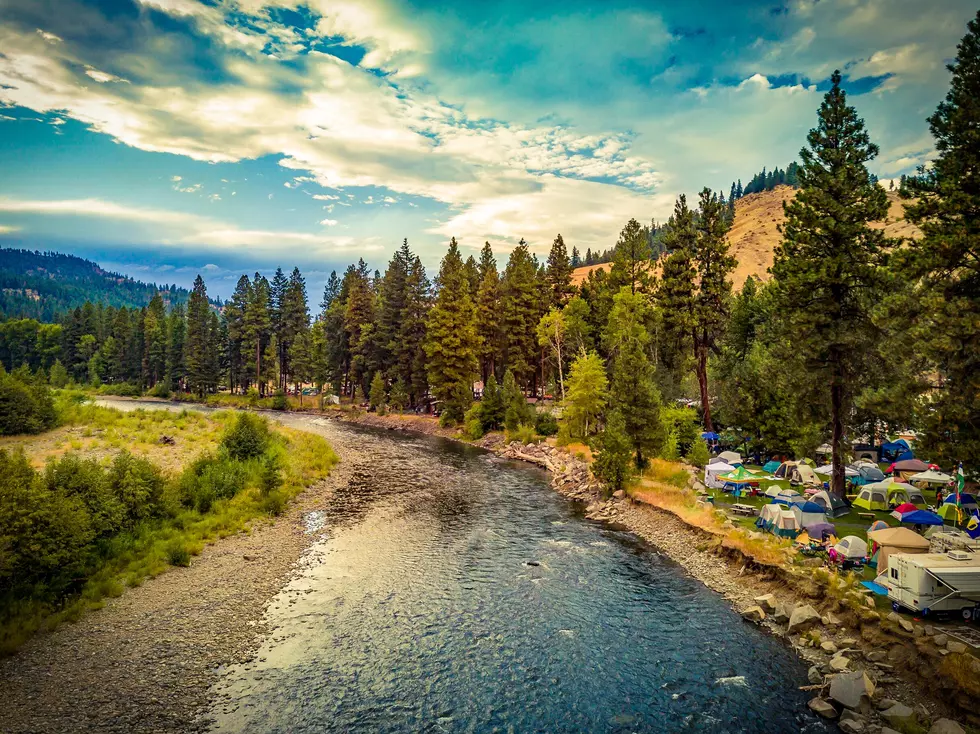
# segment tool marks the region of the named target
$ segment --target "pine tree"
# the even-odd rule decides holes
[[[239,386],[243,393],[247,388],[249,378],[244,367],[246,361],[247,351],[245,340],[244,318],[247,306],[252,297],[252,286],[248,276],[242,275],[237,282],[236,287],[231,299],[225,305],[224,313],[227,326],[228,336],[229,386],[233,393]]]
[[[243,335],[244,353],[249,355],[246,363],[251,365],[260,395],[265,395],[267,370],[263,370],[264,351],[270,339],[272,326],[269,302],[270,287],[268,281],[257,271],[254,276],[243,318]]]
[[[470,255],[465,262],[464,267],[465,272],[470,291],[471,300],[475,303],[481,279],[480,267],[474,257]]]
[[[618,410],[611,410],[608,415],[604,429],[594,441],[595,457],[591,467],[594,474],[602,483],[608,494],[623,489],[634,475],[632,448],[624,416]]]
[[[519,384],[525,387],[536,374],[538,351],[536,327],[541,315],[541,305],[538,288],[538,267],[528,248],[527,244],[522,238],[510,256],[500,286],[500,324],[503,352],[502,359],[503,367],[512,371]]]
[[[370,385],[369,398],[370,407],[377,411],[378,415],[384,415],[387,397],[385,380],[383,375],[380,371],[376,371],[373,377]]]
[[[375,298],[367,264],[360,258],[357,267],[351,272],[344,312],[344,327],[350,347],[350,366],[351,396],[353,396],[353,386],[360,385],[364,394],[369,391],[368,378],[373,373],[375,340],[374,326],[375,316]]]
[[[550,293],[550,307],[561,308],[565,305],[574,292],[574,288],[571,283],[572,265],[567,253],[566,247],[561,234],[558,234],[553,243],[548,257],[546,278]]]
[[[213,350],[209,320],[210,307],[207,298],[206,287],[202,277],[197,275],[187,305],[187,325],[184,349],[185,353],[184,358],[187,374],[186,382],[188,391],[202,397],[211,390],[216,382],[216,376],[212,374],[212,359],[209,353]]]
[[[655,292],[655,302],[662,317],[661,343],[658,350],[659,359],[669,369],[676,369],[686,362],[686,355],[690,352],[694,322],[695,272],[691,261],[697,242],[694,212],[688,208],[685,195],[680,195],[675,204],[674,212],[666,225],[663,240],[669,254],[664,263],[660,281]]]
[[[576,246],[573,246],[571,253],[570,262],[571,268],[574,270],[582,265],[582,260],[579,252]]]
[[[506,370],[500,393],[504,414],[504,427],[509,431],[515,431],[522,425],[534,425],[534,408],[528,404],[525,394],[518,384],[514,374],[511,370]]]
[[[379,367],[389,374],[395,374],[404,377],[410,368],[400,363],[395,356],[400,348],[399,340],[401,324],[406,306],[408,272],[414,258],[406,238],[402,245],[393,255],[384,274],[378,296],[379,302],[377,331],[379,348]]]
[[[603,361],[597,353],[583,351],[571,365],[568,380],[568,391],[563,403],[563,417],[569,438],[586,441],[596,429],[608,399],[608,382]]]
[[[69,383],[69,377],[66,369],[59,359],[56,359],[50,370],[49,381],[52,386],[56,388],[63,388]]]
[[[148,387],[152,387],[163,378],[166,372],[167,350],[166,316],[165,309],[161,295],[157,291],[146,308],[143,319],[144,346],[143,359],[143,382]],[[93,324],[87,333],[94,336],[94,309],[92,309],[92,318]],[[91,358],[91,353],[86,356]]]
[[[501,353],[500,312],[500,280],[496,262],[490,244],[486,242],[481,252],[480,266],[481,280],[476,302],[477,315],[476,319],[479,342],[478,353],[482,382],[487,383],[490,376],[494,374]]]
[[[280,388],[284,387],[288,378],[293,376],[293,382],[297,382],[292,365],[293,345],[297,339],[302,339],[309,328],[309,312],[305,280],[298,268],[294,268],[282,292],[280,307],[280,326],[279,330],[280,350]]]
[[[406,278],[405,303],[401,318],[398,345],[395,356],[397,367],[397,382],[401,380],[409,394],[410,405],[418,404],[428,392],[427,361],[425,349],[428,316],[431,303],[430,283],[419,256],[414,256],[409,266]]]
[[[178,390],[183,385],[186,375],[186,370],[184,362],[184,344],[186,336],[186,324],[184,306],[176,305],[168,316],[167,325],[168,344],[166,373],[169,379],[168,390]],[[107,348],[104,342],[103,347],[107,358],[117,350],[113,340],[113,344]]]
[[[653,366],[647,351],[651,338],[645,327],[649,307],[646,294],[631,292],[629,286],[624,286],[615,297],[604,339],[611,360],[612,370],[610,384],[610,406],[622,415],[626,432],[633,444],[638,469],[644,467],[649,457],[657,454],[664,442],[664,429],[660,419],[661,397],[653,379]]]
[[[285,376],[286,362],[284,356],[288,341],[284,333],[284,316],[286,293],[288,286],[288,281],[281,267],[278,267],[269,286],[269,306],[271,333],[276,337],[278,347],[276,357],[281,369],[276,378],[277,389],[282,389],[285,383]]]
[[[923,238],[912,242],[901,255],[900,270],[915,280],[913,315],[907,321],[916,351],[922,351],[938,381],[938,389],[929,390],[928,410],[923,411],[924,443],[936,461],[947,467],[965,459],[973,462],[970,472],[976,473],[976,459],[980,454],[980,309],[980,236],[976,224],[980,219],[980,147],[976,132],[980,127],[980,11],[957,47],[957,56],[949,68],[952,78],[948,94],[928,120],[938,153],[930,168],[913,177],[902,177],[902,195],[913,197],[906,210],[906,218],[921,227]]]
[[[438,400],[443,401],[443,412],[446,422],[460,422],[471,402],[465,396],[471,395],[472,382],[478,368],[477,354],[478,340],[475,323],[475,311],[470,295],[470,286],[456,240],[452,238],[447,252],[442,261],[437,282],[437,297],[429,313],[425,350],[428,357],[428,378],[433,393]]]
[[[696,220],[697,233],[691,259],[698,285],[693,303],[692,338],[696,375],[698,380],[705,430],[713,431],[708,383],[708,352],[713,350],[724,329],[732,286],[729,277],[738,261],[729,254],[729,246],[726,236],[730,223],[721,204],[708,188],[704,188],[699,196],[699,208]]]
[[[612,268],[610,272],[610,284],[616,290],[625,285],[629,287],[632,293],[649,291],[652,281],[650,273],[650,260],[651,252],[648,237],[637,220],[631,219],[621,232],[614,251]]]
[[[871,311],[880,296],[883,283],[882,267],[886,242],[883,231],[867,226],[872,222],[884,219],[888,211],[887,193],[882,188],[871,184],[865,164],[878,154],[854,108],[848,106],[837,71],[818,113],[818,126],[808,134],[808,146],[801,151],[800,190],[793,201],[784,205],[787,219],[783,229],[784,239],[776,251],[772,271],[776,308],[791,330],[795,348],[790,353],[806,359],[809,372],[822,376],[829,389],[832,434],[833,492],[844,494],[843,440],[854,396],[862,381],[860,354],[875,349],[874,333],[869,328]]]

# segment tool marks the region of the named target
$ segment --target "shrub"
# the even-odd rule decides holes
[[[124,397],[132,397],[137,398],[142,396],[142,391],[139,386],[126,382],[121,383],[103,384],[99,389],[99,393]]]
[[[467,412],[464,418],[464,428],[463,432],[465,437],[471,440],[477,440],[481,438],[485,435],[485,431],[483,421],[483,403],[474,403]]]
[[[149,396],[165,399],[171,397],[171,391],[167,381],[160,381],[153,386],[147,393]]]
[[[521,423],[513,430],[507,430],[506,435],[507,441],[517,441],[523,444],[535,443],[537,437],[533,425]]]
[[[275,490],[264,496],[262,500],[262,507],[263,511],[272,516],[279,516],[284,512],[287,502],[286,498],[281,491]]]
[[[687,462],[695,467],[702,468],[706,465],[710,458],[709,450],[706,442],[704,438],[698,437],[692,444],[690,449],[686,457]]]
[[[269,452],[263,459],[260,472],[260,489],[265,494],[270,494],[279,488],[283,483],[281,459],[279,453]]]
[[[270,443],[270,435],[267,421],[262,417],[247,413],[239,413],[232,424],[226,430],[221,442],[222,447],[230,457],[237,460],[244,461],[261,456],[267,450]]]
[[[49,381],[52,387],[59,388],[63,388],[69,383],[69,376],[67,371],[61,361],[56,359],[50,370]]]
[[[47,385],[27,373],[26,377],[19,370],[17,374],[0,373],[0,435],[32,434],[41,432],[54,426],[57,418],[50,389]]]
[[[159,469],[147,459],[143,457],[136,457],[123,450],[113,461],[108,474],[108,483],[114,494],[121,504],[128,524],[133,525],[138,521],[161,515],[163,504],[164,479]]]
[[[386,389],[385,380],[380,370],[375,372],[370,385],[369,398],[370,407],[376,410],[379,415],[384,415],[384,409],[386,401]]]
[[[400,412],[409,406],[410,398],[406,384],[402,379],[398,379],[392,386],[389,397],[389,403],[392,409]]]
[[[634,468],[632,445],[625,429],[625,422],[619,411],[614,410],[609,413],[604,430],[594,440],[595,449],[597,453],[591,469],[595,475],[610,492],[622,489],[633,476]]]
[[[215,502],[221,499],[229,499],[244,489],[247,479],[247,471],[244,465],[226,456],[218,457],[208,454],[199,458],[184,470],[179,480],[183,505],[195,508],[198,512],[205,513],[209,512]]]
[[[504,426],[509,431],[514,431],[520,424],[529,424],[533,425],[535,418],[534,408],[529,405],[524,394],[518,386],[512,373],[509,369],[505,374],[501,394],[504,410]]]
[[[272,399],[272,409],[280,411],[284,411],[288,409],[288,403],[286,395],[283,390],[277,390]]]
[[[558,423],[554,415],[549,412],[543,412],[537,414],[535,425],[536,432],[543,436],[551,436],[556,435],[559,431]]]
[[[174,541],[166,547],[166,557],[169,564],[173,566],[186,567],[190,565],[190,561],[191,555],[189,551],[183,543],[179,541]]]

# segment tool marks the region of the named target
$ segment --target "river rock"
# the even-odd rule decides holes
[[[812,606],[804,604],[798,607],[793,610],[789,619],[788,632],[801,632],[817,624],[820,620],[820,615]]]
[[[625,491],[620,489],[613,492],[613,498],[618,499],[623,499],[625,496]]]
[[[790,620],[790,612],[784,604],[778,603],[773,613],[773,620],[780,624],[787,624]]]
[[[967,647],[964,643],[954,640],[949,640],[946,646],[947,650],[951,653],[963,654],[967,652]]]
[[[807,676],[810,684],[815,685],[821,685],[824,681],[824,676],[818,667],[814,665],[809,668]]]
[[[850,664],[850,660],[845,656],[841,654],[837,654],[829,661],[829,666],[832,671],[838,673],[846,671]]]
[[[815,698],[810,700],[808,704],[809,708],[815,713],[825,719],[833,719],[837,717],[837,712],[833,705],[828,701],[820,697]]]
[[[892,707],[880,712],[881,718],[891,725],[903,730],[910,724],[914,722],[916,717],[915,712],[909,707],[900,703],[895,703]]]
[[[763,621],[766,617],[765,611],[759,606],[752,606],[743,611],[742,615],[746,620],[757,623]]]
[[[876,704],[877,710],[886,710],[892,707],[898,702],[893,699],[889,698],[881,698]]]
[[[833,642],[828,640],[821,643],[821,650],[829,654],[835,654],[838,650],[838,646]]]
[[[957,722],[943,717],[935,722],[929,730],[929,734],[965,734],[964,730]]]
[[[854,720],[841,720],[838,725],[841,731],[847,734],[862,734],[865,730],[865,726],[863,722]]]
[[[862,670],[849,673],[843,673],[832,677],[829,692],[830,698],[846,708],[865,712],[871,710],[871,699],[874,695],[875,685]]]
[[[867,653],[865,656],[868,661],[875,663],[880,663],[887,659],[887,652],[879,650],[875,650]]]
[[[777,606],[776,597],[772,594],[767,594],[756,598],[755,597],[754,602],[768,612],[774,612]]]
[[[933,636],[933,643],[938,647],[945,647],[948,641],[948,635],[941,633]]]

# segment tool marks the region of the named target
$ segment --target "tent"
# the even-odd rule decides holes
[[[869,489],[876,491],[884,492],[886,496],[886,500],[890,507],[906,503],[911,503],[921,508],[925,508],[927,505],[921,490],[908,484],[891,480],[883,480],[883,481],[865,485],[864,489]]]
[[[709,441],[715,441],[719,440],[719,434],[715,432],[706,432],[701,433],[701,437]]]
[[[784,489],[778,485],[772,485],[764,492],[765,496],[775,499]]]
[[[971,510],[977,510],[978,506],[977,500],[972,494],[962,493],[959,496],[959,505],[965,509]],[[943,505],[950,504],[954,505],[957,504],[957,496],[955,492],[951,492],[945,499]]]
[[[707,487],[718,488],[722,488],[724,484],[723,480],[719,479],[719,475],[734,471],[735,467],[723,462],[718,462],[714,463],[710,463],[705,467],[704,483]]]
[[[938,514],[925,510],[917,509],[911,512],[907,512],[902,514],[899,519],[903,524],[920,525],[925,526],[944,525],[944,519]]]
[[[903,439],[899,439],[894,442],[886,442],[879,447],[879,458],[883,461],[899,461],[909,459],[913,459],[914,455],[908,443]]]
[[[793,461],[787,461],[780,465],[774,474],[775,477],[785,479],[795,483],[810,485],[817,485],[821,484],[810,466],[806,463]]]
[[[821,505],[808,501],[794,503],[790,508],[795,516],[800,527],[825,522],[826,520],[826,515]]]
[[[877,530],[886,529],[890,526],[884,521],[882,520],[876,520],[869,528],[867,532],[872,532]]]
[[[886,494],[884,490],[874,490],[867,486],[861,489],[857,497],[852,504],[855,507],[870,511],[887,511],[888,509]]]
[[[799,534],[801,527],[795,514],[789,510],[781,510],[772,531],[776,536],[794,538]]]
[[[847,536],[839,541],[834,547],[836,552],[848,560],[858,560],[862,559],[868,555],[868,546],[865,541],[856,536]]]
[[[872,445],[864,443],[854,443],[852,446],[852,452],[856,459],[861,459],[876,460],[878,455],[877,449]]]
[[[833,470],[833,466],[831,463],[816,467],[813,471],[817,474],[830,476]],[[844,467],[845,478],[850,478],[859,477],[860,473],[855,469],[849,466]]]
[[[853,467],[858,471],[859,476],[852,479],[852,482],[859,485],[864,485],[882,481],[886,478],[883,473],[877,466],[862,465]]]
[[[889,468],[895,477],[899,477],[903,480],[908,480],[914,474],[929,470],[929,465],[921,460],[915,459],[909,459],[896,462]]]
[[[944,473],[932,470],[926,470],[907,477],[907,480],[927,484],[946,484],[953,481],[953,477]]]
[[[812,468],[816,466],[816,462],[812,459],[808,458],[803,458],[805,459],[800,460],[800,464],[804,464]]]
[[[806,533],[810,536],[821,540],[826,537],[835,534],[835,526],[826,522],[819,522],[804,526]]]
[[[726,451],[719,454],[718,458],[733,466],[742,465],[742,458],[738,452],[730,451]]]
[[[828,517],[835,518],[849,513],[849,508],[845,501],[837,496],[830,493],[825,490],[820,490],[811,497],[811,502],[820,505]]]
[[[776,521],[782,508],[778,505],[774,503],[765,505],[761,508],[759,516],[756,520],[755,525],[763,530],[770,531],[775,527]]]
[[[788,507],[804,499],[799,493],[791,489],[781,489],[774,499],[774,502]]]
[[[946,521],[956,523],[965,523],[971,515],[975,515],[979,510],[976,500],[973,495],[963,493],[959,495],[959,507],[957,507],[957,496],[955,492],[948,495],[939,509],[938,514]]]
[[[828,444],[824,443],[815,449],[815,454],[820,455],[828,455],[832,454],[832,447]]]
[[[888,556],[895,553],[910,554],[916,554],[929,553],[930,543],[927,539],[907,528],[899,527],[873,531],[868,533],[868,538],[879,546],[877,552],[877,566],[879,574],[888,569]]]
[[[762,467],[763,471],[769,474],[773,474],[780,466],[781,462],[777,461],[769,461]]]

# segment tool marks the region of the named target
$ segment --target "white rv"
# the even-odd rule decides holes
[[[887,573],[878,578],[885,581],[893,607],[897,610],[905,609],[924,616],[939,613],[960,613],[964,619],[977,619],[980,606],[980,556],[960,550],[953,550],[943,554],[897,554],[889,556]]]

